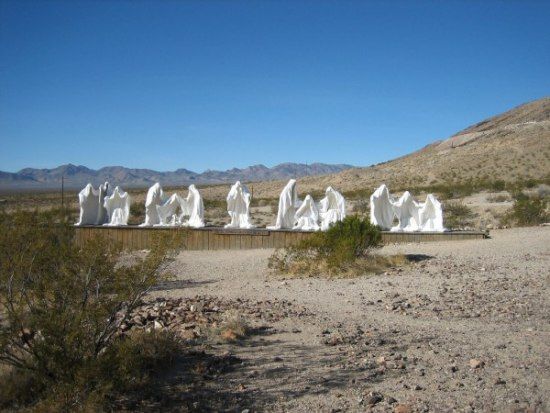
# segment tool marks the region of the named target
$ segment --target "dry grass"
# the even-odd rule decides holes
[[[504,202],[511,201],[511,198],[509,194],[494,194],[496,195],[491,195],[487,197],[487,201],[493,203],[500,203]]]
[[[250,327],[242,315],[236,310],[229,310],[224,314],[224,318],[220,324],[211,326],[208,330],[206,336],[212,343],[235,342],[245,338],[249,335]]]
[[[301,259],[295,260],[288,264],[284,272],[279,271],[275,271],[276,274],[282,275],[286,278],[318,277],[331,279],[352,278],[381,273],[406,266],[410,264],[409,259],[404,255],[400,254],[387,256],[388,255],[370,254],[366,256],[358,258],[352,262],[337,268],[330,267],[325,260],[319,259]]]

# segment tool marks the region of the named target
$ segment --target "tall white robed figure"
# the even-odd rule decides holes
[[[202,198],[197,188],[193,184],[188,187],[188,197],[180,200],[182,212],[179,220],[182,225],[194,228],[200,228],[205,226],[204,221],[204,206]],[[188,217],[187,221],[184,217]]]
[[[108,215],[108,222],[102,225],[111,226],[123,226],[127,225],[130,212],[130,196],[118,186],[116,186],[112,194],[104,199],[104,206]]]
[[[296,179],[291,179],[286,185],[280,195],[279,199],[277,216],[275,225],[266,228],[274,230],[285,229],[292,229],[294,225],[296,211],[299,206],[299,201],[297,193],[296,183]]]
[[[107,195],[110,183],[106,182],[104,184],[99,186],[97,190],[95,190],[90,182],[78,194],[80,210],[79,220],[75,225],[102,225],[107,222],[108,217],[107,212],[104,206],[104,200]]]
[[[326,189],[325,196],[320,202],[320,207],[319,209],[321,221],[321,230],[326,231],[330,226],[332,224],[336,222],[341,221],[345,218],[345,198],[330,186]]]
[[[231,188],[227,196],[227,210],[232,222],[224,226],[227,228],[238,228],[247,229],[254,228],[250,221],[249,210],[251,199],[251,195],[247,187],[238,180]]]

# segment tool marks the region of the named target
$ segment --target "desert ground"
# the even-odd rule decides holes
[[[151,293],[149,300],[157,306],[180,307],[196,314],[193,322],[178,325],[194,352],[193,362],[184,357],[168,372],[164,386],[168,401],[160,402],[165,410],[254,412],[258,411],[327,412],[528,411],[548,411],[550,404],[550,227],[492,230],[490,239],[434,243],[387,245],[376,252],[382,254],[408,254],[411,264],[382,273],[346,279],[308,278],[284,278],[268,269],[267,262],[273,250],[213,251],[181,252],[170,267],[176,277]],[[241,339],[215,342],[201,339],[208,327],[199,321],[224,312],[248,325],[247,335]]]

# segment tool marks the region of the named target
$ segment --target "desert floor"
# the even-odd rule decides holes
[[[283,279],[266,268],[272,250],[182,252],[172,267],[178,278],[153,293],[157,297],[175,297],[206,302],[214,298],[242,306],[245,319],[252,327],[250,335],[241,341],[210,345],[202,355],[206,365],[224,365],[206,372],[190,391],[185,364],[174,365],[175,373],[166,385],[174,396],[172,405],[192,410],[325,412],[368,411],[516,411],[528,407],[535,411],[550,409],[550,227],[492,230],[491,239],[440,243],[390,245],[379,250],[383,254],[408,253],[416,261],[409,266],[382,274],[349,279],[298,278]]]

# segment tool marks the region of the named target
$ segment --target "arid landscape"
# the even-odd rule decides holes
[[[125,1],[1,0],[0,9],[0,413],[101,413],[105,412],[170,413],[550,413],[550,1],[280,1],[218,0]]]
[[[272,272],[266,265],[271,250],[182,252],[172,266],[176,278],[152,293],[149,302],[130,325],[174,329],[201,354],[195,358],[183,358],[168,373],[160,400],[145,407],[192,411],[403,412],[453,411],[544,412],[549,408],[550,303],[548,299],[550,282],[550,228],[540,227],[493,231],[491,239],[441,243],[394,245],[383,247],[380,254],[406,254],[413,259],[411,264],[379,274],[345,279],[307,278],[286,278]],[[221,342],[212,331],[213,325],[221,328]]]
[[[347,169],[340,173],[298,178],[298,191],[301,198],[310,192],[318,201],[322,196],[326,187],[331,186],[343,193],[347,200],[348,213],[368,214],[368,197],[383,182],[397,195],[408,189],[421,201],[428,192],[433,192],[442,200],[444,208],[448,205],[467,205],[469,216],[461,220],[459,228],[493,229],[507,225],[502,220],[505,213],[511,207],[514,193],[522,190],[535,196],[547,197],[550,192],[550,98],[544,98],[525,104],[471,126],[443,141],[436,142],[414,153],[372,167]],[[251,212],[254,223],[259,226],[270,225],[274,223],[277,208],[278,196],[287,181],[248,182],[253,198]],[[19,207],[24,209],[60,207],[62,203],[61,191],[21,191],[5,190],[0,192],[0,203],[9,211]],[[225,202],[229,184],[198,186],[205,200],[207,225],[221,225],[228,222]],[[146,188],[129,190],[136,213],[131,219],[132,224],[141,223],[146,192]],[[65,192],[64,205],[76,216],[78,209],[77,191],[70,190]],[[177,192],[183,195],[187,192],[185,186],[165,186],[166,193]],[[241,176],[231,175],[236,179],[246,179],[248,172]],[[122,185],[122,182],[111,182],[112,185]]]

